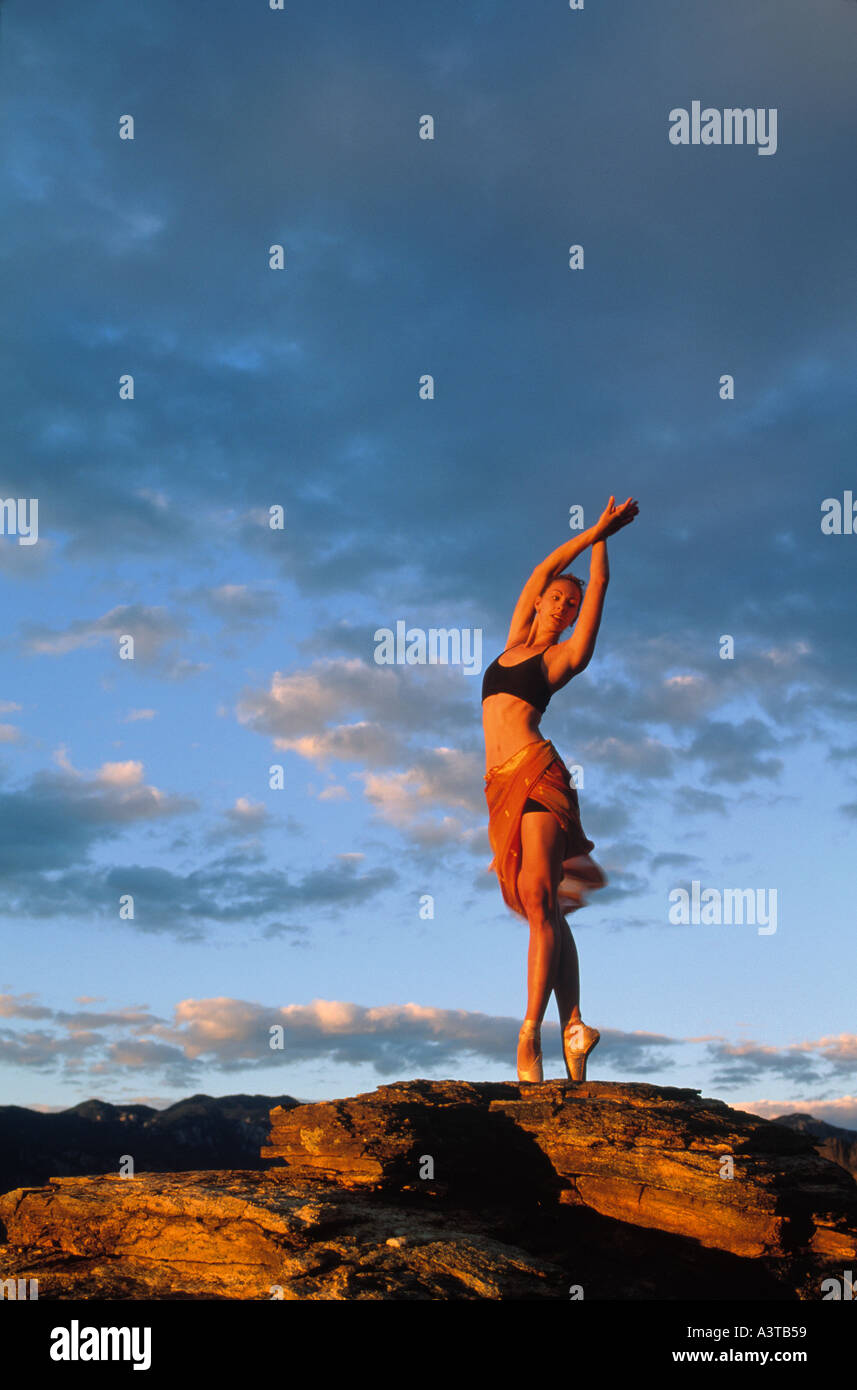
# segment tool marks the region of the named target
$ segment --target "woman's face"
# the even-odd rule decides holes
[[[558,580],[551,584],[543,594],[537,599],[536,604],[541,626],[550,628],[556,631],[557,635],[573,624],[579,612],[581,597],[579,588],[570,581]]]

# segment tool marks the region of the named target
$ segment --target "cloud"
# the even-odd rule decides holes
[[[706,767],[705,780],[710,783],[723,781],[739,786],[753,778],[774,779],[784,766],[781,758],[763,756],[764,751],[780,748],[781,743],[760,719],[750,718],[738,725],[716,720],[708,720],[699,728],[687,751],[688,757],[702,760]]]
[[[601,767],[658,779],[668,777],[673,769],[674,751],[655,738],[645,737],[629,740],[609,736],[592,740],[581,746],[581,762],[591,758]]]
[[[680,786],[675,789],[673,800],[674,809],[679,817],[710,814],[727,815],[728,800],[721,794],[702,790],[689,786]]]
[[[123,863],[97,867],[87,862],[96,848],[119,837],[127,829],[199,810],[195,800],[169,794],[145,782],[141,761],[103,763],[94,775],[75,770],[62,746],[55,754],[61,770],[38,772],[21,791],[0,791],[0,911],[25,919],[76,917],[118,922],[119,900],[130,894],[134,902],[134,918],[121,921],[122,928],[172,934],[185,941],[204,940],[203,923],[253,923],[286,911],[325,907],[336,910],[365,902],[397,881],[395,871],[377,868],[359,874],[353,860],[339,858],[334,864],[296,874],[282,870],[248,870],[248,855],[213,859],[183,875],[156,864]],[[241,837],[258,832],[269,822],[264,806],[239,797],[221,828]]]
[[[0,1028],[0,1055],[12,1064],[47,1071],[109,1076],[115,1085],[125,1072],[144,1070],[178,1086],[194,1084],[202,1074],[323,1062],[332,1065],[370,1065],[379,1077],[449,1075],[473,1065],[501,1065],[513,1072],[519,1019],[412,1003],[368,1006],[342,1000],[315,999],[309,1004],[268,1005],[229,997],[181,1000],[168,1020],[140,1005],[121,1009],[57,1011],[39,1003],[36,995],[0,995],[0,1016],[16,1026]],[[680,1055],[687,1046],[702,1045],[715,1067],[714,1085],[730,1091],[777,1076],[818,1096],[829,1091],[824,1105],[840,1109],[840,1125],[852,1101],[828,1095],[846,1075],[851,1076],[857,1051],[857,1035],[826,1036],[781,1047],[746,1041],[733,1044],[721,1038],[678,1038],[662,1034],[603,1029],[599,1055],[601,1066],[619,1076],[648,1076],[690,1063]],[[546,1019],[542,1033],[544,1048],[560,1062],[559,1026]],[[271,1048],[272,1029],[282,1029],[283,1048]],[[763,1114],[765,1104],[788,1110],[786,1102],[763,1102],[750,1107]],[[821,1117],[822,1101],[800,1106]]]
[[[117,1083],[125,1072],[144,1070],[173,1084],[190,1085],[202,1074],[320,1062],[371,1066],[378,1076],[448,1074],[464,1065],[499,1064],[513,1069],[520,1020],[416,1004],[365,1006],[348,1001],[317,999],[306,1005],[266,1006],[244,1000],[222,997],[184,1000],[176,1005],[172,1020],[158,1019],[142,1009],[94,1014],[90,1011],[63,1015],[46,1009],[36,1015],[51,1025],[38,1033],[0,1030],[0,1055],[19,1065],[62,1072],[85,1071],[89,1076],[110,1075]],[[682,1041],[658,1034],[604,1030],[600,1047],[606,1066],[621,1073],[647,1074],[653,1069],[673,1066],[672,1052]],[[28,1020],[35,1016],[30,998],[0,997],[0,1016]],[[559,1059],[561,1050],[558,1024],[544,1023],[543,1040]],[[282,1029],[283,1049],[271,1049],[272,1029]]]
[[[403,772],[388,774],[352,773],[363,782],[365,796],[375,807],[382,818],[395,825],[410,825],[422,817],[425,811],[454,806],[482,819],[487,815],[483,787],[484,776],[482,762],[474,755],[443,747],[426,751],[417,763]]]
[[[225,810],[224,814],[226,825],[220,828],[220,832],[242,837],[253,834],[264,829],[272,823],[272,817],[264,803],[251,801],[248,797],[241,796],[236,799],[233,805]]]
[[[857,1035],[843,1034],[777,1047],[748,1042],[733,1045],[724,1042],[708,1043],[708,1051],[714,1067],[713,1080],[715,1084],[733,1087],[759,1083],[764,1077],[776,1077],[796,1086],[813,1087],[824,1081],[834,1086],[837,1081],[853,1074],[857,1053]]]
[[[130,634],[134,640],[134,659],[145,665],[158,661],[166,644],[187,635],[186,624],[164,608],[155,608],[139,604],[119,605],[99,618],[74,620],[64,629],[51,629],[43,624],[28,623],[23,626],[21,644],[24,651],[36,655],[59,656],[107,642],[117,654],[120,638]]]
[[[335,863],[294,876],[281,870],[247,870],[230,858],[214,861],[183,876],[160,867],[132,865],[111,869],[105,874],[103,895],[110,904],[125,894],[132,894],[135,904],[134,926],[141,931],[167,932],[187,940],[202,940],[205,934],[199,923],[243,924],[245,928],[269,916],[287,912],[325,908],[328,913],[368,902],[398,880],[394,870],[375,868],[359,874],[354,863],[340,858]]]
[[[187,594],[186,598],[198,598],[228,627],[244,631],[248,624],[260,622],[277,616],[280,610],[281,598],[274,590],[254,588],[246,584],[225,584],[213,588],[201,587]]]
[[[238,721],[252,730],[273,737],[276,747],[292,747],[294,740],[310,735],[330,734],[329,725],[339,725],[358,712],[365,716],[363,723],[349,727],[390,729],[403,734],[471,726],[473,718],[472,704],[460,694],[462,676],[450,667],[406,668],[380,666],[357,658],[329,658],[314,662],[311,667],[288,674],[274,672],[268,690],[244,690],[235,706]]]
[[[469,849],[477,828],[467,823],[471,817],[485,820],[484,767],[481,755],[446,746],[425,747],[432,729],[472,727],[472,710],[456,692],[455,676],[435,680],[436,667],[429,672],[378,667],[356,659],[327,658],[288,676],[275,672],[268,691],[244,691],[235,710],[240,724],[273,737],[275,747],[294,752],[324,769],[332,761],[361,764],[347,776],[359,782],[378,819],[398,829],[418,850]],[[371,717],[346,724],[336,722],[345,711],[367,712]],[[344,796],[343,790],[322,792],[321,797]]]
[[[662,868],[682,868],[699,862],[698,856],[681,852],[666,852],[654,855],[650,862],[650,869],[653,874]]]
[[[300,649],[305,655],[330,657],[332,653],[341,652],[348,656],[362,660],[366,658],[368,626],[355,624],[341,618],[337,623],[317,625],[310,636],[300,642]]]
[[[16,791],[0,790],[0,886],[25,895],[26,882],[34,907],[39,898],[35,874],[80,867],[96,844],[117,838],[123,830],[137,824],[185,814],[198,808],[195,800],[167,793],[143,780],[143,766],[141,762],[105,763],[93,774],[88,775],[73,768],[63,747],[55,755],[61,770],[36,772],[26,787]],[[41,887],[49,892],[49,885],[43,881]]]
[[[276,739],[275,746],[295,753],[323,769],[333,760],[362,763],[371,766],[391,766],[408,756],[407,743],[379,724],[361,721],[347,725],[337,725],[320,733],[289,739]]]
[[[817,1098],[811,1095],[797,1100],[791,1099],[786,1101],[765,1099],[741,1102],[740,1107],[772,1120],[778,1117],[798,1113],[811,1114],[813,1118],[840,1128],[853,1131],[857,1130],[857,1097],[850,1094],[833,1098]]]
[[[318,795],[318,801],[329,801],[346,800],[350,799],[346,787],[338,784],[326,786]]]

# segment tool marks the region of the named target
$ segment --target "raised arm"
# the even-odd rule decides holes
[[[606,542],[600,539],[592,547],[589,578],[574,630],[566,642],[561,645],[562,661],[557,672],[555,666],[551,667],[553,679],[560,678],[567,673],[574,675],[585,669],[594,653],[597,635],[599,630],[609,579],[609,567]]]
[[[601,538],[592,545],[589,578],[574,630],[566,642],[561,644],[551,663],[551,676],[553,680],[562,680],[564,676],[577,674],[586,668],[594,652],[609,581],[609,565],[607,553],[606,538],[632,521],[638,512],[637,503],[630,500],[620,508],[616,508],[612,497],[598,524],[601,529]]]
[[[637,503],[629,497],[619,508],[615,504],[615,499],[611,496],[607,506],[595,526],[583,531],[548,555],[533,571],[522,590],[514,611],[507,639],[507,649],[526,641],[529,635],[535,610],[535,601],[544,591],[548,584],[565,570],[579,554],[591,545],[596,545],[633,520],[638,511]],[[582,618],[586,600],[580,609]],[[603,553],[606,566],[606,546]]]

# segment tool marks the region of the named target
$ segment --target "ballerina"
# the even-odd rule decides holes
[[[565,916],[585,904],[586,894],[606,885],[606,875],[589,855],[595,844],[583,833],[577,792],[558,750],[540,733],[539,720],[552,696],[588,665],[593,655],[609,579],[606,539],[635,519],[639,504],[630,497],[618,507],[612,495],[597,523],[554,551],[532,572],[516,604],[504,653],[512,659],[502,665],[499,657],[485,670],[482,691],[483,723],[486,748],[485,792],[489,811],[489,836],[504,902],[530,923],[527,1012],[519,1036],[517,1059],[519,1081],[543,1081],[540,1027],[552,991],[556,994],[566,1070],[570,1080],[586,1080],[586,1060],[601,1034],[581,1021],[578,953]],[[561,572],[589,545],[592,549],[586,594],[581,580]],[[561,633],[574,625],[573,635],[560,644]]]

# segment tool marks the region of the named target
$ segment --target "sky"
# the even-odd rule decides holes
[[[6,0],[0,25],[3,333],[0,416],[0,570],[5,612],[0,643],[0,1103],[60,1110],[91,1097],[163,1107],[193,1092],[340,1098],[408,1077],[514,1080],[516,1037],[525,1006],[527,925],[505,907],[489,864],[480,671],[502,650],[516,597],[535,564],[574,535],[575,507],[592,526],[610,496],[638,498],[640,517],[608,543],[612,577],[594,660],[550,704],[541,728],[579,773],[582,822],[610,884],[570,921],[581,957],[583,1017],[602,1031],[588,1077],[690,1088],[766,1116],[799,1110],[857,1129],[854,867],[857,792],[854,533],[822,529],[827,501],[855,492],[855,63],[857,7],[851,0],[680,0],[438,4],[307,0],[145,4]],[[671,111],[776,110],[777,146],[671,142]],[[397,627],[480,635],[481,665],[378,663],[376,632]],[[712,904],[748,889],[774,923],[670,920],[694,881]],[[564,1076],[553,1000],[542,1031],[546,1077]]]

